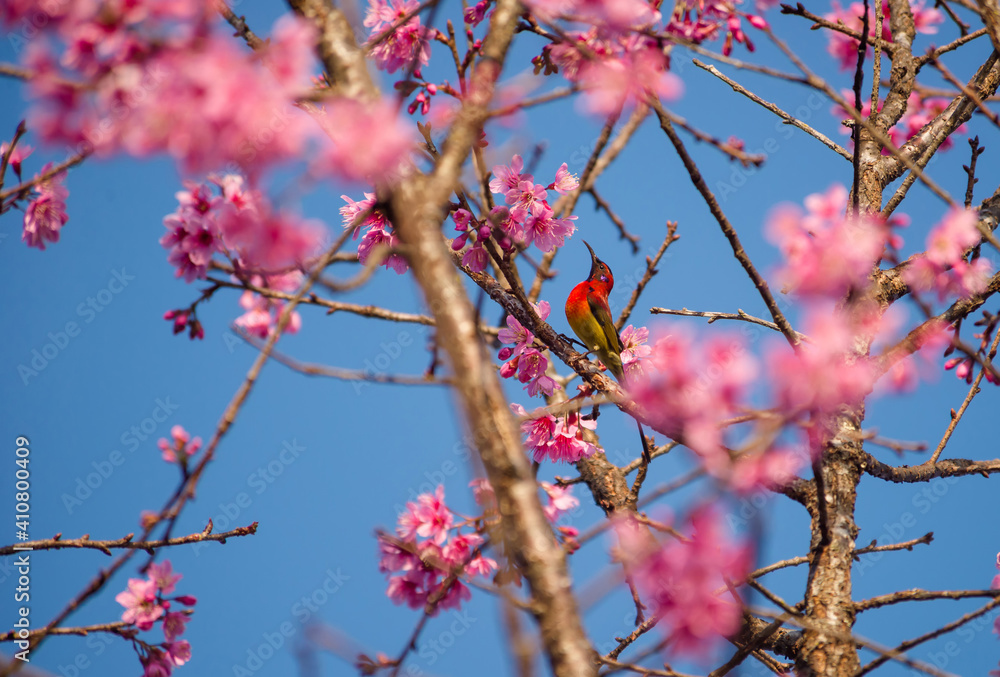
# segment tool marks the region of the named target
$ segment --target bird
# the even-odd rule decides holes
[[[565,308],[566,318],[573,331],[587,349],[597,355],[620,383],[624,374],[620,355],[623,348],[621,340],[611,315],[608,297],[614,286],[614,277],[609,267],[597,257],[592,247],[584,241],[591,255],[592,263],[589,277],[575,286],[568,296]]]
[[[565,314],[570,327],[588,351],[594,353],[614,376],[618,382],[624,384],[624,370],[621,356],[623,344],[611,314],[608,297],[614,286],[614,277],[609,266],[599,259],[590,244],[583,240],[591,256],[591,269],[587,278],[575,286],[568,296],[565,308]],[[636,421],[642,442],[644,462],[649,463],[651,451],[640,422]]]

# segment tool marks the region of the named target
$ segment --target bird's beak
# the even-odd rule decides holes
[[[598,269],[599,260],[591,246],[584,240],[583,242],[588,249],[591,255],[592,259],[592,263],[591,276],[593,276]]]

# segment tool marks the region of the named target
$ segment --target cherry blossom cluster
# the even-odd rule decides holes
[[[540,412],[527,413],[523,406],[515,403],[510,405],[514,414],[523,419],[521,429],[527,436],[525,443],[534,460],[540,462],[547,459],[556,462],[574,463],[582,458],[589,457],[598,451],[595,446],[583,438],[583,430],[596,430],[596,421],[584,418],[576,411],[559,418]]]
[[[6,203],[0,206],[0,210],[6,211],[10,207],[15,206],[24,210],[22,240],[29,246],[44,250],[47,243],[59,242],[61,229],[69,219],[65,202],[70,192],[63,184],[66,178],[66,172],[60,172],[44,180],[39,179],[52,170],[52,164],[48,162],[33,179],[34,183],[31,192],[25,194],[17,193],[8,199]],[[0,160],[7,158],[7,167],[13,171],[19,182],[23,180],[22,172],[24,162],[34,150],[30,145],[18,143],[12,147],[9,142],[1,142],[0,147]],[[22,199],[28,199],[27,207],[21,204]],[[0,184],[6,177],[0,175]]]
[[[196,437],[192,440],[190,434],[180,425],[174,425],[170,432],[171,439],[159,438],[158,446],[162,453],[162,457],[165,462],[177,464],[186,467],[189,459],[199,451],[203,443],[201,437]]]
[[[541,54],[533,60],[536,73],[544,70],[546,74],[560,70],[567,80],[584,90],[582,104],[585,110],[598,116],[605,117],[630,109],[650,95],[669,102],[680,97],[683,91],[683,84],[680,78],[667,70],[669,63],[663,50],[655,40],[633,32],[611,32],[592,28],[586,31],[567,31],[565,40],[546,45]]]
[[[314,88],[316,30],[311,22],[291,14],[278,19],[266,44],[254,53],[230,39],[212,35],[213,5],[185,0],[170,2],[95,3],[73,0],[46,7],[48,22],[24,50],[23,64],[33,73],[28,86],[35,105],[31,114],[33,129],[44,141],[106,156],[121,153],[142,157],[161,152],[174,157],[186,174],[201,174],[217,168],[239,169],[254,179],[273,167],[305,157],[313,158],[309,168],[314,176],[377,180],[394,176],[414,145],[410,131],[403,126],[391,102],[360,103],[342,98],[330,99],[305,111],[295,105]],[[6,3],[1,18],[9,24],[27,21],[35,2]],[[61,59],[53,47],[56,41],[66,45]],[[391,40],[380,45],[381,50],[394,44]]]
[[[442,609],[458,609],[462,601],[471,599],[471,592],[460,579],[461,575],[476,575],[487,577],[498,568],[494,559],[483,556],[478,548],[486,541],[475,527],[482,524],[480,520],[457,522],[455,513],[445,504],[444,487],[439,485],[434,493],[420,494],[415,501],[407,502],[405,511],[399,515],[396,530],[398,540],[379,535],[380,562],[379,570],[387,575],[389,581],[387,595],[396,604],[406,604],[413,609],[424,608],[433,595],[441,596],[432,613]],[[442,593],[441,588],[453,572],[459,573]],[[482,486],[479,491],[484,500],[493,492]],[[463,532],[465,526],[473,526],[473,531]]]
[[[61,229],[69,219],[65,203],[70,191],[62,184],[66,177],[66,172],[61,172],[48,179],[36,183],[33,189],[34,194],[24,211],[22,240],[29,246],[44,250],[47,242],[59,242]],[[51,162],[42,169],[41,176],[51,169]]]
[[[837,31],[827,30],[827,52],[836,59],[843,70],[856,68],[858,57],[858,40]],[[845,10],[837,0],[832,1],[832,10],[823,17],[833,23],[839,23],[859,34],[863,29],[864,5],[860,2],[852,2]],[[924,0],[909,3],[917,33],[930,34],[937,34],[937,26],[944,21],[944,14],[934,7],[927,7]],[[893,42],[890,27],[890,8],[887,0],[883,0],[882,5],[883,22],[881,38],[887,42]],[[874,7],[869,7],[868,17],[869,37],[876,38],[876,20]],[[872,50],[869,45],[866,58],[870,58]]]
[[[651,605],[656,616],[660,619],[659,626],[670,640],[670,647],[679,653],[691,656],[703,656],[719,638],[732,636],[741,626],[742,608],[739,599],[730,599],[730,586],[740,584],[745,578],[752,563],[752,547],[747,543],[734,542],[728,536],[723,516],[712,506],[700,506],[688,518],[690,537],[684,540],[673,538],[659,544],[645,528],[633,521],[622,521],[617,524],[620,557],[628,564],[645,602]]]
[[[286,301],[272,298],[246,289],[240,296],[239,304],[246,312],[234,321],[235,325],[245,331],[248,335],[263,339],[277,326],[280,314],[285,309]],[[298,290],[306,277],[299,270],[282,274],[270,275],[254,275],[250,277],[251,284],[259,288],[264,288],[289,294]],[[293,310],[285,330],[289,334],[297,333],[301,327],[301,317],[298,312]]]
[[[354,228],[353,237],[356,241],[360,234],[362,237],[358,247],[358,257],[361,264],[366,264],[373,251],[380,247],[391,249],[399,245],[399,240],[384,210],[378,206],[375,194],[364,192],[365,200],[355,201],[346,195],[340,196],[348,203],[340,208],[344,228]],[[383,261],[383,265],[401,275],[407,271],[409,267],[405,258],[396,253],[389,253]]]
[[[992,264],[986,258],[976,258],[970,262],[966,259],[970,250],[982,241],[982,236],[977,227],[979,216],[975,210],[954,207],[947,212],[941,222],[932,228],[927,237],[925,254],[914,258],[903,271],[904,280],[915,291],[935,291],[940,302],[949,297],[962,297],[981,292],[985,289],[992,271]]]
[[[769,215],[766,227],[767,237],[777,245],[784,258],[784,264],[777,272],[778,279],[783,287],[806,297],[841,297],[852,289],[860,289],[868,285],[868,276],[892,236],[889,227],[875,216],[865,215],[847,215],[848,191],[843,185],[835,184],[824,194],[812,194],[805,198],[805,212],[796,205],[784,204],[773,209]],[[895,247],[901,241],[897,239],[892,240]]]
[[[363,26],[370,29],[368,44],[371,56],[378,68],[393,73],[400,69],[407,70],[413,69],[415,76],[420,77],[420,68],[428,64],[430,55],[429,40],[433,39],[437,33],[435,29],[422,26],[420,17],[415,13],[421,4],[418,0],[370,0]],[[386,33],[398,21],[412,13],[412,17]]]
[[[552,23],[559,19],[593,26],[583,31],[569,30],[561,32],[562,39],[545,46],[541,54],[534,59],[536,73],[544,70],[546,74],[561,70],[565,78],[584,90],[583,107],[590,112],[605,117],[627,109],[651,95],[667,101],[679,98],[683,90],[681,79],[669,72],[668,50],[648,34],[660,32],[699,44],[723,39],[723,54],[731,54],[734,43],[744,44],[752,52],[753,45],[743,26],[744,20],[757,29],[767,29],[767,22],[758,14],[774,3],[769,0],[758,1],[754,13],[744,9],[742,0],[682,0],[674,5],[672,13],[666,23],[658,10],[659,4],[638,0],[530,0],[526,4],[534,17],[545,23]]]
[[[515,244],[526,246],[533,244],[542,252],[551,252],[554,248],[563,246],[565,239],[574,233],[576,216],[557,218],[548,200],[548,191],[553,190],[563,196],[579,188],[579,182],[576,176],[568,171],[567,164],[563,163],[557,171],[553,182],[546,186],[536,184],[532,174],[524,172],[523,158],[519,155],[514,155],[510,164],[493,166],[493,177],[489,184],[490,190],[495,194],[504,196],[505,206],[495,206],[490,215],[490,221],[498,226],[505,236],[500,239],[500,246],[508,250]],[[455,215],[456,230],[467,230],[468,225],[473,225],[465,214]],[[489,235],[490,229],[479,228],[480,235]],[[466,227],[462,227],[463,219]]]
[[[325,234],[325,228],[317,221],[304,219],[290,212],[275,209],[261,192],[250,188],[242,176],[229,174],[221,177],[210,177],[208,183],[184,182],[187,189],[176,194],[179,203],[178,210],[164,218],[164,225],[168,231],[160,240],[161,245],[169,250],[168,261],[177,268],[176,275],[189,282],[205,277],[214,255],[219,254],[235,262],[242,271],[270,274],[301,266],[317,254]]]
[[[186,190],[177,192],[178,209],[163,219],[168,232],[159,241],[169,251],[168,260],[176,269],[176,276],[189,281],[205,278],[215,256],[232,263],[237,272],[236,280],[244,279],[253,286],[288,293],[295,292],[304,279],[301,269],[317,254],[325,234],[325,227],[317,221],[303,219],[294,213],[275,210],[261,193],[248,187],[242,176],[229,174],[221,177],[210,176],[208,183],[185,182]],[[248,290],[241,296],[240,305],[246,311],[235,323],[253,336],[265,338],[275,326],[285,303]],[[191,339],[204,337],[204,331],[195,314],[195,304],[191,308],[169,310],[163,318],[173,322],[174,334],[188,329]],[[294,312],[286,329],[290,333],[298,332],[302,319]]]
[[[508,315],[506,321],[507,326],[499,331],[498,337],[501,343],[512,344],[499,350],[499,359],[506,362],[500,367],[500,373],[503,378],[516,377],[519,382],[524,383],[529,395],[533,397],[539,394],[550,395],[556,390],[561,388],[546,372],[548,368],[548,359],[533,345],[535,338],[532,332],[521,324],[514,316]],[[547,301],[542,301],[532,306],[540,319],[545,320],[551,311]]]
[[[730,461],[723,444],[723,422],[744,410],[748,390],[759,371],[758,364],[742,340],[736,336],[715,335],[709,338],[698,337],[680,325],[665,327],[665,335],[654,343],[649,360],[648,378],[636,381],[629,386],[633,397],[650,414],[650,423],[673,438],[678,439],[698,455],[708,471],[722,477],[728,470]]]
[[[754,51],[753,43],[743,30],[742,20],[746,19],[749,24],[758,29],[767,28],[768,24],[764,18],[758,14],[748,12],[740,8],[743,4],[742,0],[728,1],[681,0],[675,4],[671,19],[666,29],[668,33],[681,37],[697,44],[718,39],[723,36],[723,55],[730,56],[734,44],[744,44],[750,52]],[[756,0],[756,11],[762,12],[777,2],[771,0]]]
[[[821,422],[845,406],[857,406],[872,389],[878,374],[873,363],[864,356],[851,357],[857,336],[874,335],[882,323],[874,306],[839,310],[832,307],[817,305],[806,309],[803,325],[809,341],[794,351],[783,345],[774,347],[767,355],[766,361],[777,406],[788,420],[812,420],[816,425],[809,428],[811,433],[818,434],[821,428]]]
[[[189,641],[180,639],[192,610],[186,609],[179,611],[171,610],[173,601],[187,607],[195,606],[197,599],[189,595],[166,597],[174,592],[177,582],[182,576],[174,573],[169,560],[159,564],[154,563],[149,566],[147,579],[130,579],[126,590],[118,594],[114,599],[125,608],[121,618],[124,623],[135,625],[139,631],[150,631],[156,623],[161,623],[165,639],[164,643],[152,644],[136,639],[132,640],[144,669],[144,677],[166,677],[170,675],[174,667],[182,665],[191,659],[191,651]]]

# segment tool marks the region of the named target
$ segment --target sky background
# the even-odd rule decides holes
[[[0,513],[12,516],[15,437],[31,439],[32,538],[117,538],[136,531],[141,510],[159,510],[176,485],[176,469],[163,462],[156,444],[176,423],[207,440],[257,354],[228,328],[241,311],[236,291],[221,292],[198,312],[206,330],[203,342],[173,335],[163,312],[191,304],[203,284],[177,280],[160,244],[163,217],[174,211],[182,179],[170,158],[91,160],[69,174],[69,220],[59,241],[42,253],[21,243],[21,211],[0,216],[0,284],[6,329],[0,337],[0,441]],[[313,621],[342,629],[367,652],[399,653],[420,614],[391,604],[377,566],[375,528],[391,528],[404,502],[442,482],[451,507],[472,512],[468,481],[476,475],[450,393],[441,387],[398,387],[305,377],[273,362],[268,364],[178,524],[177,534],[198,533],[211,518],[217,531],[260,522],[257,535],[163,553],[183,576],[177,591],[200,599],[187,633],[194,657],[179,675],[296,674],[296,649]],[[544,289],[556,331],[570,332],[560,309],[568,291],[590,270],[585,237],[614,271],[618,284],[610,302],[616,315],[664,234],[666,220],[678,220],[681,239],[671,247],[631,318],[654,329],[681,323],[706,334],[741,328],[691,319],[665,321],[647,315],[651,306],[767,314],[656,122],[648,119],[627,149],[599,181],[598,188],[631,230],[643,237],[636,256],[586,195],[577,205],[579,231],[555,260],[559,275]],[[855,568],[855,600],[909,588],[978,590],[989,586],[999,545],[996,484],[979,477],[895,487],[865,476],[858,492],[859,545],[910,540],[933,530],[933,545],[862,560]],[[674,69],[685,81],[686,93],[672,108],[706,132],[745,139],[749,151],[773,148],[763,168],[747,170],[684,136],[759,270],[773,271],[778,253],[760,234],[769,208],[850,181],[850,164],[675,54]],[[429,362],[427,328],[302,308],[303,331],[280,340],[279,349],[301,360],[357,369],[389,362],[391,373],[422,374]],[[459,617],[447,611],[428,624],[404,674],[510,674],[511,667],[495,601],[478,591]],[[548,184],[561,162],[580,174],[601,126],[563,100],[489,127],[488,164],[508,163],[512,154],[543,146],[535,179]],[[891,438],[937,442],[968,389],[935,359],[918,393],[870,400],[866,425]],[[40,627],[112,560],[98,551],[39,552],[32,556],[32,621]],[[53,638],[32,655],[32,667],[69,677],[142,673],[131,647],[117,637]],[[729,505],[734,531],[764,526],[760,564],[807,553],[808,523],[803,508],[781,497]],[[975,600],[912,603],[861,614],[855,631],[889,646],[931,630],[982,605]],[[958,675],[985,674],[1000,658],[991,615],[910,654]],[[839,141],[839,121],[817,93],[718,65],[721,70]],[[997,393],[987,385],[953,436],[945,456],[982,459],[998,457],[995,430]],[[626,591],[589,599],[584,618],[594,645],[603,652],[630,630],[635,611]],[[799,54],[836,87],[848,87],[852,73],[838,71],[825,52],[825,37],[799,18],[767,14]],[[381,270],[365,287],[338,298],[412,312],[423,310],[412,278]],[[116,621],[123,610],[113,599],[144,559],[137,557],[68,621],[72,626]],[[599,538],[569,559],[577,590],[595,590],[610,576],[607,539]],[[944,205],[918,184],[901,210],[913,218],[904,236],[913,252],[944,213]],[[304,213],[339,231],[341,193],[360,199],[364,186],[326,184],[297,202]],[[597,429],[612,461],[637,457],[633,423],[609,408]],[[966,137],[956,136],[956,149],[939,154],[931,166],[935,180],[957,197],[965,192]],[[984,144],[976,204],[1000,183],[995,130],[976,117],[972,130]],[[565,83],[531,76],[531,61],[542,41],[522,34],[508,62],[504,78],[548,88]],[[9,138],[28,107],[21,82],[0,78],[0,137]],[[237,7],[259,35],[266,35],[284,5],[247,0]],[[990,43],[983,38],[945,62],[964,81],[987,56]],[[692,467],[685,451],[653,463],[647,492]],[[802,567],[771,575],[764,582],[787,599],[800,599],[807,571]],[[80,328],[34,376],[18,371],[72,322]],[[14,579],[8,560],[0,562],[0,625],[11,625]],[[580,508],[563,521],[584,531],[603,517],[579,486]],[[683,514],[701,485],[656,502],[649,510]],[[349,664],[325,653],[316,657],[321,675],[357,674]],[[25,164],[28,175],[67,153],[58,147],[35,153]],[[758,61],[792,71],[757,33]],[[292,634],[277,651],[259,650],[287,622]],[[448,60],[441,44],[433,45],[430,74]],[[539,478],[573,474],[572,469],[544,464]],[[10,43],[0,40],[0,61],[17,61]],[[762,333],[752,347],[758,353],[779,339]],[[533,405],[516,384],[507,389],[513,401]],[[276,194],[294,178],[292,172],[275,178]],[[932,40],[939,45],[954,36],[950,26]],[[885,462],[901,462],[890,452],[871,448]],[[757,663],[746,662],[742,674],[763,674]],[[99,313],[85,310],[90,298],[98,299]],[[456,3],[445,3],[441,15],[453,16]],[[903,462],[920,463],[925,455],[912,453]],[[317,600],[307,615],[302,598]],[[917,52],[932,43],[920,35]],[[117,451],[125,462],[107,465]]]

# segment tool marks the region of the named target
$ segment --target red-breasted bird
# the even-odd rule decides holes
[[[621,384],[624,374],[621,358],[623,345],[611,314],[608,298],[614,284],[614,277],[609,267],[597,257],[590,245],[584,241],[591,255],[592,261],[591,271],[587,279],[575,286],[568,297],[565,308],[566,317],[573,331],[589,351],[595,354]],[[650,459],[650,451],[649,444],[641,425],[637,421],[643,448],[643,458],[648,463]]]
[[[574,287],[567,300],[565,309],[566,317],[573,331],[586,347],[587,351],[592,351],[612,373],[620,383],[623,378],[623,369],[621,360],[622,344],[610,311],[608,296],[614,286],[614,279],[610,268],[598,258],[588,243],[584,241],[592,257],[592,266],[588,278]]]

